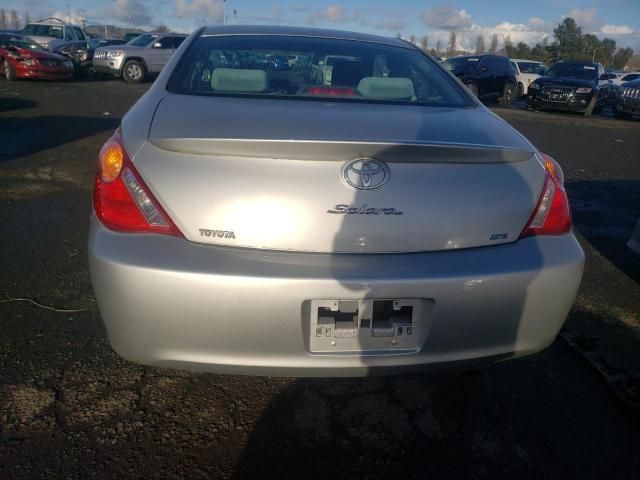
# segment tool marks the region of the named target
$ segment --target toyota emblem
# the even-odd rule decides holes
[[[345,184],[359,190],[372,190],[380,188],[387,183],[390,177],[390,169],[385,163],[379,160],[370,158],[360,158],[349,161],[342,166],[342,179]]]

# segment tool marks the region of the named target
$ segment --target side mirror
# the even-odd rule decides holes
[[[153,48],[162,48],[162,44],[160,42],[156,42],[153,44]]]

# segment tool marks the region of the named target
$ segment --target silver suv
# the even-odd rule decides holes
[[[99,73],[104,73],[123,78],[126,82],[141,82],[150,74],[159,73],[167,62],[173,53],[185,39],[186,35],[167,33],[169,34],[153,34],[140,35],[124,45],[97,48],[93,58],[94,69]]]
[[[54,47],[73,44],[79,46],[86,45],[87,39],[81,27],[76,25],[69,24],[60,19],[53,17],[49,17],[36,22],[28,23],[20,33],[29,37],[46,49],[53,50]]]

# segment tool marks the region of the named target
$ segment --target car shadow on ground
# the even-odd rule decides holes
[[[574,224],[579,233],[587,240],[616,267],[636,282],[640,283],[640,257],[632,252],[627,246],[640,215],[640,182],[628,180],[584,180],[567,182],[566,187],[571,202]]]
[[[498,365],[466,375],[450,374],[351,379],[297,379],[272,400],[251,432],[235,471],[234,478],[380,478],[498,479],[507,478],[628,478],[640,459],[632,444],[639,440],[632,430],[618,438],[606,417],[634,423],[632,415],[593,386],[573,386],[570,377],[576,369],[587,369],[587,365],[566,359],[574,354],[561,340],[541,355]],[[589,384],[603,381],[594,375]]]
[[[6,161],[32,154],[88,137],[100,132],[113,130],[120,124],[120,119],[112,117],[82,117],[60,116],[42,116],[38,117],[0,117],[0,163]]]
[[[30,100],[18,98],[14,98],[0,97],[0,113],[2,113],[15,110],[19,110],[37,107],[37,102]]]

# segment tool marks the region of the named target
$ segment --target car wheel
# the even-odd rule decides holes
[[[475,97],[478,97],[478,88],[476,84],[472,82],[473,83],[470,83],[466,84],[467,87]]]
[[[511,83],[507,83],[504,88],[502,97],[498,100],[501,107],[509,107],[513,101],[516,93],[516,89],[515,85]]]
[[[522,83],[518,83],[517,90],[517,98],[519,98],[523,96],[524,94],[524,86]]]
[[[143,81],[146,75],[145,69],[142,63],[138,61],[134,60],[129,60],[125,65],[123,69],[123,78],[126,82],[131,83],[137,83]]]
[[[16,80],[16,74],[15,70],[11,64],[6,60],[4,60],[2,67],[2,72],[4,76],[7,81],[12,81]]]

